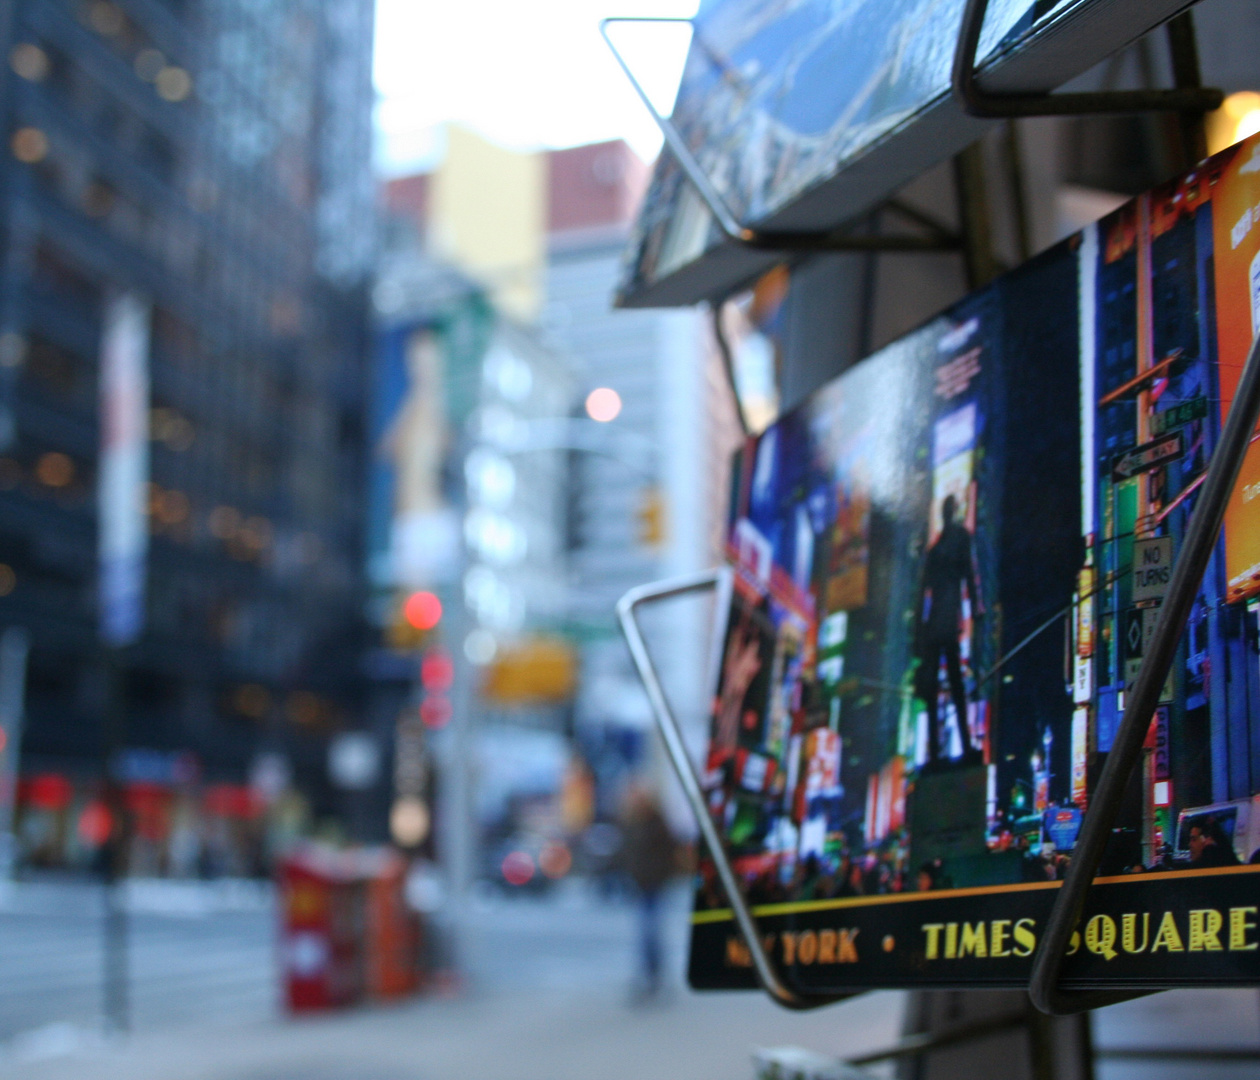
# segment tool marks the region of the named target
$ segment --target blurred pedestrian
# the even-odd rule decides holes
[[[657,797],[645,787],[634,783],[628,790],[623,811],[621,861],[622,868],[636,887],[639,904],[639,949],[640,979],[635,995],[645,1000],[652,998],[660,991],[662,970],[661,897],[665,885],[678,869],[679,846],[664,818]]]

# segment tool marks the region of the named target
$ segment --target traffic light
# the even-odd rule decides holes
[[[645,489],[637,512],[638,526],[638,542],[648,547],[660,547],[666,540],[666,507],[664,497],[659,487],[654,485]]]
[[[421,647],[440,623],[443,612],[441,601],[433,592],[417,591],[400,598],[395,610],[394,617],[387,630],[387,638],[391,646],[398,649],[416,649]]]
[[[442,617],[442,604],[435,594],[425,591],[417,591],[409,596],[405,602],[403,612],[407,622],[417,630],[426,631],[433,629]]]
[[[451,656],[445,649],[437,648],[427,653],[421,663],[421,680],[423,688],[429,692],[445,692],[450,690],[454,681],[454,666]]]

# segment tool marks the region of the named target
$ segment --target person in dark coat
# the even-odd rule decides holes
[[[920,691],[927,708],[928,722],[929,761],[934,763],[944,756],[942,721],[939,708],[938,669],[941,656],[945,658],[949,688],[964,743],[963,760],[969,763],[980,760],[981,754],[971,743],[966,694],[961,665],[960,627],[962,612],[962,588],[966,587],[973,613],[978,616],[980,609],[978,588],[974,571],[971,534],[955,517],[958,503],[952,494],[941,503],[942,530],[926,554],[916,629]]]
[[[654,996],[660,991],[662,967],[660,904],[663,888],[678,870],[678,844],[664,818],[656,797],[645,787],[634,785],[627,793],[622,825],[623,835],[621,854],[622,868],[635,886],[639,895],[639,928],[641,991],[646,998]]]

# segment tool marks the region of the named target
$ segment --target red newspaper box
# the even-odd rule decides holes
[[[386,849],[365,857],[365,862],[371,861],[370,874],[366,878],[366,982],[368,995],[375,999],[393,999],[416,992],[421,984],[421,926],[419,916],[408,907],[405,900],[406,861],[394,851]]]
[[[344,857],[330,851],[306,848],[285,860],[280,868],[283,924],[281,955],[287,1005],[292,1012],[347,1006],[361,998],[363,989],[364,891],[360,878]]]
[[[284,923],[281,953],[287,1005],[293,1012],[348,1006],[366,997],[383,1001],[414,993],[421,985],[421,923],[405,902],[406,861],[393,849],[381,848],[339,852],[316,846],[301,848],[282,863],[280,880]]]

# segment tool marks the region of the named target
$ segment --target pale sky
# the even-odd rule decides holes
[[[516,149],[556,148],[622,137],[647,161],[655,157],[661,142],[657,129],[597,31],[600,18],[614,15],[691,16],[698,0],[448,0],[377,0],[375,75],[377,91],[378,168],[387,175],[414,171],[432,164],[441,149],[433,131],[446,121],[464,124],[499,144]],[[659,107],[668,112],[688,42],[685,26],[626,26],[612,28],[619,46]]]

